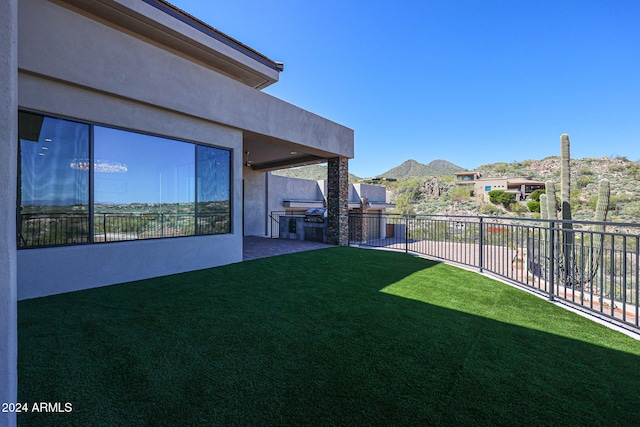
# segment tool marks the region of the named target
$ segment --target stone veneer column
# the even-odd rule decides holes
[[[362,243],[366,242],[368,235],[368,210],[367,206],[368,202],[368,198],[361,198],[361,206],[358,211],[360,214],[360,219],[357,226],[356,225],[357,240]]]
[[[327,204],[327,215],[328,219],[327,234],[327,242],[334,245],[347,246],[349,242],[348,217],[348,158],[337,157],[329,159],[328,165]]]
[[[17,116],[18,102],[17,95],[18,75],[17,50],[18,0],[2,0],[0,4],[0,179],[0,403],[15,403],[17,399],[17,265],[16,242],[16,201],[17,173]],[[0,426],[15,426],[17,421],[14,413],[0,411]]]

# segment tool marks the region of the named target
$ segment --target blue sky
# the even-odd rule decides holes
[[[379,174],[411,158],[423,163],[443,158],[470,170],[486,163],[542,158],[559,154],[559,138],[562,133],[570,134],[572,157],[625,156],[631,160],[640,159],[640,0],[623,1],[411,0],[398,2],[327,0],[320,2],[285,0],[270,2],[248,0],[173,0],[174,4],[269,57],[286,65],[279,82],[264,91],[284,100],[354,129],[356,157],[350,163],[350,172],[362,177]]]

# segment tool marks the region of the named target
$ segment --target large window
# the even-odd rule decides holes
[[[228,233],[231,231],[230,214],[230,151],[222,150],[211,147],[198,145],[197,150],[197,211],[198,215],[197,234],[209,234]]]
[[[18,224],[18,246],[23,247],[63,244],[85,243],[90,241],[89,185],[89,176],[87,166],[89,151],[89,125],[19,112],[19,162],[18,213],[20,217]]]
[[[230,154],[228,150],[127,131],[20,112],[19,116],[20,160],[18,247],[28,247],[131,240],[210,234],[230,233],[231,229],[230,176]]]

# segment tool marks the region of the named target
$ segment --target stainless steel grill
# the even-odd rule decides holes
[[[309,208],[305,213],[304,222],[311,223],[316,223],[320,224],[325,222],[325,218],[326,208]]]

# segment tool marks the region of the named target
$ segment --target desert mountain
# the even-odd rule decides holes
[[[434,160],[426,165],[411,159],[404,162],[400,165],[389,170],[379,175],[380,176],[389,178],[402,179],[410,177],[445,176],[455,174],[453,173],[464,171],[465,169],[450,162],[445,160]]]
[[[375,175],[380,177],[393,178],[400,180],[410,177],[427,177],[453,175],[456,172],[464,171],[465,169],[450,162],[445,160],[434,160],[427,164],[420,163],[415,160],[411,159],[381,174]],[[294,168],[278,170],[273,172],[274,175],[296,178],[316,180],[327,179],[327,167],[323,165],[311,165]],[[352,174],[349,174],[349,182],[356,182],[362,179]]]

